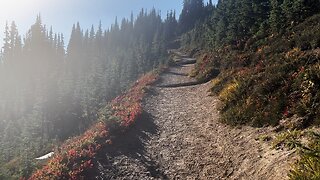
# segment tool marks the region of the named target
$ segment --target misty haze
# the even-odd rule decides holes
[[[61,0],[31,0],[25,1],[5,0],[0,3],[1,50],[0,55],[0,180],[21,179],[39,180],[46,179],[240,179],[320,179],[320,90],[320,0],[185,0],[173,1],[140,0],[134,1],[72,0],[65,2]]]

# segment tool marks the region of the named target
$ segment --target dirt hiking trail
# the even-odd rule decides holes
[[[183,63],[170,68],[160,76],[160,81],[148,90],[148,95],[144,102],[144,115],[129,131],[113,140],[113,145],[104,149],[104,154],[98,156],[96,160],[99,164],[93,179],[135,179],[139,180],[148,179],[179,179],[183,180],[194,179],[240,179],[249,180],[286,179],[286,172],[290,169],[289,165],[292,161],[293,151],[272,150],[269,143],[258,140],[261,135],[271,133],[271,128],[231,127],[219,122],[219,112],[217,108],[219,101],[217,97],[209,96],[210,82],[198,85],[193,85],[197,81],[187,76],[195,64]],[[180,84],[185,85],[186,83],[191,85],[182,87],[176,86]],[[191,60],[181,56],[181,60]]]

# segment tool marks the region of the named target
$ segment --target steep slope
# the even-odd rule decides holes
[[[248,125],[256,127],[273,126],[278,126],[278,138],[282,139],[280,144],[286,144],[291,148],[295,148],[299,152],[301,160],[296,163],[289,175],[293,179],[320,179],[320,158],[319,154],[320,144],[319,126],[320,122],[320,52],[319,48],[320,26],[320,14],[314,12],[310,14],[306,11],[299,13],[303,16],[308,15],[304,19],[288,21],[292,23],[282,27],[282,31],[276,32],[269,28],[244,38],[237,43],[217,44],[221,46],[211,47],[203,42],[213,40],[217,32],[203,27],[202,31],[195,29],[189,35],[194,34],[201,43],[185,44],[186,51],[197,58],[197,63],[192,75],[201,80],[212,73],[218,70],[219,74],[213,81],[211,90],[214,95],[218,96],[221,101],[221,122],[232,125]],[[277,8],[283,8],[293,2],[296,6],[303,1],[280,1],[286,3]],[[318,10],[317,6],[313,6],[309,10]],[[208,22],[204,25],[216,27]],[[197,35],[203,35],[201,39]],[[278,23],[281,21],[273,21]],[[304,2],[308,3],[313,1]]]
[[[147,98],[144,103],[145,115],[126,133],[118,137],[110,147],[106,147],[103,152],[96,159],[99,166],[90,178],[101,179],[286,179],[285,171],[289,169],[288,165],[293,156],[292,151],[270,150],[270,145],[259,140],[263,135],[273,136],[270,128],[258,128],[246,127],[236,128],[225,125],[219,122],[219,112],[217,108],[220,102],[217,98],[209,95],[210,83],[185,87],[163,88],[164,85],[192,82],[196,81],[186,75],[192,70],[194,65],[177,65],[161,75],[161,82],[149,89]]]

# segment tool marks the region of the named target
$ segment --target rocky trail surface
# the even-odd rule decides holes
[[[193,85],[196,81],[188,76],[194,65],[187,63],[183,63],[171,68],[161,75],[160,81],[148,90],[148,95],[144,102],[144,114],[130,130],[124,134],[116,137],[113,141],[112,146],[105,148],[102,155],[97,156],[96,160],[99,164],[93,179],[135,179],[139,180],[150,179],[240,179],[250,180],[263,179],[286,179],[286,172],[290,167],[291,160],[293,155],[292,151],[278,150],[272,150],[270,144],[259,140],[260,136],[271,133],[271,128],[232,127],[219,123],[219,112],[217,108],[219,100],[215,97],[209,95],[210,82],[203,84]],[[191,86],[183,86],[189,82]],[[176,86],[182,83],[182,87]]]

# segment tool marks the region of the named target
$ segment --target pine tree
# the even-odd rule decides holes
[[[179,25],[181,33],[181,34],[186,32],[192,29],[195,25],[197,21],[202,21],[204,17],[203,11],[204,13],[204,7],[203,0],[184,0],[183,3],[183,7],[182,12],[179,18]]]
[[[217,23],[215,27],[216,30],[214,31],[216,32],[215,37],[215,46],[217,46],[221,45],[225,43],[225,40],[228,24],[227,18],[225,13],[226,11],[226,5],[222,3],[224,2],[222,1],[218,1],[217,9],[214,14],[213,18],[217,20],[216,23]]]
[[[6,60],[10,55],[10,35],[8,23],[7,21],[6,23],[4,35],[4,39],[3,40],[4,42],[3,51],[2,55],[3,53],[3,61],[6,63],[7,60]]]
[[[14,21],[13,21],[10,28],[10,43],[9,45],[11,50],[13,51],[15,47],[16,41],[18,36],[18,32],[17,27]]]
[[[28,31],[22,43],[21,38],[14,23],[10,26],[6,25],[3,51],[2,56],[5,63],[0,63],[0,80],[1,84],[0,89],[0,137],[1,141],[0,154],[9,153],[5,161],[10,161],[14,154],[21,154],[18,149],[29,147],[29,151],[37,152],[41,152],[48,142],[55,138],[62,140],[82,132],[97,118],[97,113],[101,106],[125,90],[139,76],[163,63],[166,56],[166,47],[176,36],[178,25],[174,12],[170,11],[164,23],[161,19],[160,13],[153,9],[149,12],[142,10],[137,18],[123,19],[119,27],[117,17],[110,29],[103,30],[101,21],[96,32],[93,28],[83,31],[78,23],[73,25],[70,40],[65,53],[64,34],[54,33],[52,27],[48,29],[42,23],[41,16],[38,15],[35,22]],[[28,158],[25,158],[25,168],[19,171],[28,174],[29,169]],[[14,140],[7,135],[12,132],[18,137]],[[3,125],[8,121],[13,123],[6,129]],[[18,68],[9,66],[8,62],[17,64]],[[28,144],[19,145],[23,139]],[[32,152],[27,156],[35,156]],[[13,146],[7,143],[13,141]],[[15,128],[16,132],[9,131]]]
[[[271,0],[271,9],[269,21],[270,22],[270,26],[272,30],[273,33],[276,33],[280,31],[283,27],[284,21],[284,17],[282,13],[281,6],[283,0]]]

